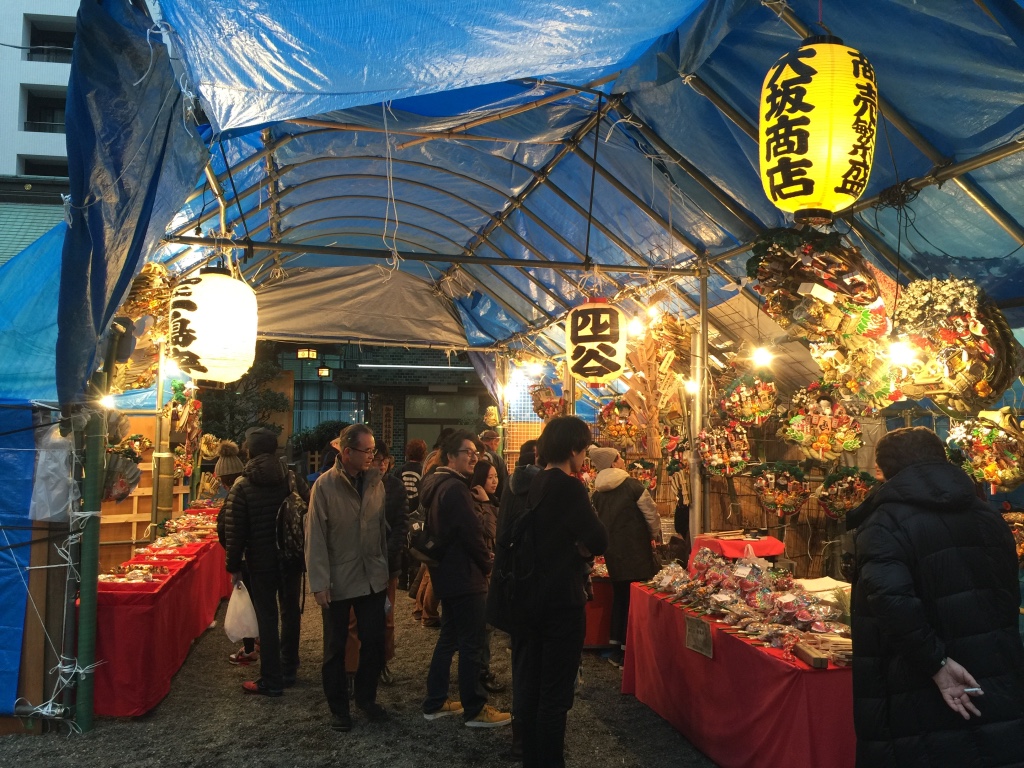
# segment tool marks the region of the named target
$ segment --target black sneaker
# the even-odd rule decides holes
[[[489,672],[481,676],[481,684],[486,691],[490,693],[500,693],[506,690],[506,685],[498,680],[493,673]]]
[[[608,656],[608,661],[614,666],[621,668],[623,667],[624,659],[624,652],[620,649],[613,649]]]
[[[338,732],[349,732],[352,728],[352,722],[351,717],[348,713],[343,715],[333,714],[331,721],[331,729]]]
[[[387,720],[389,716],[385,708],[376,702],[370,702],[363,704],[356,703],[357,708],[365,715],[370,722],[379,722]]]
[[[392,685],[395,681],[394,676],[387,664],[385,664],[380,673],[379,678],[381,683],[385,685]]]

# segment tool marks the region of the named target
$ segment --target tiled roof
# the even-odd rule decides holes
[[[63,206],[15,203],[0,203],[0,264],[4,263],[54,227],[63,217]]]

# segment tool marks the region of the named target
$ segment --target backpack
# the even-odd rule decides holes
[[[293,471],[288,471],[287,475],[289,492],[279,507],[277,514],[277,543],[279,559],[282,564],[304,564],[304,522],[308,507],[306,503],[298,492]]]
[[[495,546],[495,565],[491,577],[491,589],[497,592],[498,599],[509,607],[514,607],[515,601],[522,599],[533,576],[537,558],[536,547],[536,534],[534,528],[534,507],[529,507],[498,536]]]

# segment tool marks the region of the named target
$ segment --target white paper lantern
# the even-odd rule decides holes
[[[207,268],[197,276],[180,280],[173,291],[170,307],[170,334],[171,354],[181,369],[199,380],[227,383],[236,381],[249,370],[254,360],[257,329],[257,300],[254,292],[247,284],[232,277],[227,269]]]

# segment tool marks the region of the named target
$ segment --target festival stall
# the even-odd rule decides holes
[[[234,383],[253,359],[217,373],[210,344],[221,340],[365,343],[468,349],[498,406],[507,459],[552,416],[576,412],[592,423],[597,442],[618,448],[667,516],[678,493],[688,502],[695,574],[677,585],[686,609],[636,587],[625,678],[644,701],[680,703],[688,674],[727,696],[750,687],[740,672],[762,667],[767,690],[793,689],[802,705],[791,739],[803,745],[812,712],[829,710],[847,724],[848,670],[809,671],[784,657],[794,633],[816,634],[803,617],[755,638],[783,646],[766,650],[706,620],[735,605],[721,588],[747,553],[783,561],[774,579],[842,573],[843,519],[871,490],[871,448],[889,415],[909,400],[935,418],[973,477],[1001,492],[1020,484],[1024,434],[1000,398],[1020,373],[1021,221],[1019,74],[1024,64],[1016,11],[1001,4],[843,4],[783,3],[581,3],[589,23],[566,26],[563,9],[527,2],[519,16],[471,2],[477,35],[447,17],[416,13],[382,30],[374,9],[338,10],[324,0],[252,14],[251,3],[159,0],[164,19],[157,27],[138,3],[82,4],[67,114],[71,181],[67,223],[49,236],[47,249],[3,267],[0,285],[25,299],[0,345],[10,362],[0,375],[46,383],[16,390],[24,418],[5,421],[5,433],[37,428],[39,399],[88,419],[89,497],[61,520],[84,534],[87,568],[97,539],[138,544],[180,513],[185,479],[199,458],[200,402],[187,380],[161,376],[160,358],[173,358],[195,378]],[[149,378],[156,384],[151,432],[133,423],[110,436],[98,396]],[[694,707],[676,724],[704,749],[723,739],[738,750],[722,764],[751,764],[748,742],[719,727],[718,707]],[[195,564],[143,577],[139,601],[177,592]],[[21,638],[12,632],[2,695],[13,712]],[[848,734],[835,732],[802,750],[807,765],[833,762],[822,744],[848,745]],[[89,714],[92,649],[82,638],[79,711]],[[844,85],[800,64],[818,56],[847,65]],[[860,49],[825,40],[803,47],[815,17]],[[706,631],[710,626],[714,660],[685,648]],[[697,663],[660,676],[665,690],[650,689],[650,668]],[[884,126],[888,161],[872,167],[875,137]],[[7,521],[25,524],[28,492],[23,488]],[[21,591],[28,563],[17,561],[6,582]],[[706,569],[701,537],[725,557]],[[3,444],[13,452],[34,450],[23,434]],[[24,280],[45,262],[53,284]],[[83,572],[82,612],[96,602]],[[130,336],[147,358],[116,348]],[[21,460],[17,474],[29,486],[32,460]],[[281,61],[282,51],[299,52],[303,68]],[[825,103],[847,107],[829,125]],[[143,488],[155,499],[147,523]],[[96,651],[111,648],[101,626]]]

